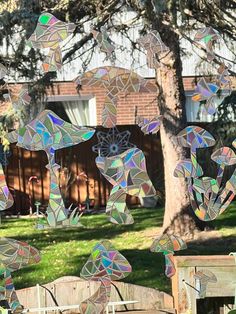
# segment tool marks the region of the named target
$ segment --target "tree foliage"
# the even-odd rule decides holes
[[[5,45],[6,49],[2,49],[0,55],[0,62],[10,69],[12,74],[17,73],[17,79],[28,79],[31,93],[34,98],[35,103],[40,100],[47,87],[55,77],[55,73],[42,74],[39,69],[38,64],[43,57],[40,50],[26,48],[26,40],[34,30],[39,16],[44,11],[50,12],[63,21],[76,23],[76,28],[74,32],[73,44],[63,52],[63,62],[68,63],[74,58],[80,58],[83,62],[83,71],[88,66],[96,45],[91,32],[86,29],[84,25],[90,22],[97,31],[105,24],[107,29],[121,34],[129,39],[133,50],[140,49],[136,42],[129,37],[129,30],[137,24],[141,25],[139,30],[142,35],[151,30],[157,30],[166,46],[170,48],[170,53],[162,60],[166,67],[157,71],[157,84],[159,88],[158,97],[158,104],[160,112],[164,114],[164,122],[161,131],[162,142],[167,142],[163,148],[163,154],[166,165],[171,164],[178,158],[182,158],[185,153],[175,148],[172,138],[182,128],[186,126],[186,116],[184,104],[185,100],[183,88],[181,54],[186,53],[181,47],[180,42],[183,38],[191,43],[193,48],[204,51],[193,39],[193,35],[196,30],[205,26],[211,26],[221,34],[228,48],[232,51],[236,35],[235,21],[236,17],[236,4],[234,0],[89,0],[61,0],[57,1],[51,0],[2,0],[3,4],[1,8],[0,23],[0,45]],[[128,21],[120,19],[121,13],[128,10],[135,12],[134,17]],[[218,66],[222,61],[235,63],[235,60],[228,60],[223,56],[215,55],[214,63]],[[171,152],[178,154],[175,159],[169,160]],[[169,189],[172,183],[171,177],[165,178],[170,183],[165,186]],[[185,204],[178,204],[177,200],[175,206],[184,208]],[[166,204],[170,211],[173,204]],[[166,168],[165,177],[169,169]],[[127,47],[120,47],[121,50]],[[231,70],[231,75],[235,73]],[[166,150],[167,145],[170,149]]]

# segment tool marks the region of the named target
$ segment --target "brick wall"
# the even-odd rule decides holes
[[[149,118],[159,113],[156,101],[156,97],[155,93],[132,93],[128,94],[120,93],[118,102],[117,111],[117,125],[130,125],[135,124],[135,111],[139,115]],[[97,124],[101,126],[101,119],[102,111],[106,94],[105,89],[101,88],[85,86],[78,92],[76,86],[75,82],[55,82],[52,87],[48,88],[47,94],[51,96],[55,95],[59,96],[70,95],[77,95],[79,94],[83,96],[91,95],[96,97],[97,117]],[[196,83],[196,77],[184,77],[183,79],[184,87],[185,91],[191,91],[195,89]],[[9,103],[0,103],[0,115],[9,108]],[[232,78],[232,88],[236,90],[236,78]],[[21,84],[16,85],[14,88],[16,91],[20,89]],[[150,79],[154,82],[155,85],[155,80]]]
[[[129,93],[131,94],[120,93],[118,102],[117,111],[117,125],[130,125],[135,124],[135,111],[139,115],[144,116],[150,118],[159,113],[156,101],[156,97],[155,93]],[[97,115],[97,119],[98,125],[101,125],[101,116],[105,98],[106,94],[105,89],[101,88],[84,86],[79,92],[79,94],[83,96],[88,95],[92,95],[96,97]],[[59,82],[55,83],[53,87],[47,90],[48,95],[78,95],[75,82]],[[188,78],[184,78],[184,86],[185,90],[193,90],[195,85],[195,80],[192,76]],[[154,85],[156,80],[153,80]]]

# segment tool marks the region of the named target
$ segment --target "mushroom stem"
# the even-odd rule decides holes
[[[62,197],[59,185],[59,171],[58,171],[60,167],[59,165],[55,163],[54,154],[53,155],[47,154],[48,156],[49,164],[45,167],[49,169],[50,175],[50,186],[49,203],[47,209],[47,218],[48,224],[52,227],[56,227],[57,223],[63,221],[67,219],[67,216],[65,206]]]
[[[6,287],[5,294],[6,300],[8,303],[13,313],[21,313],[23,309],[22,305],[21,305],[17,296],[13,282],[10,271],[8,270],[6,270],[4,274],[5,282],[5,289]]]
[[[81,314],[92,313],[100,314],[104,313],[104,311],[109,301],[111,290],[111,280],[108,278],[100,278],[97,280],[101,281],[101,284],[98,290],[89,298],[81,303],[80,308],[80,312]]]
[[[102,123],[103,127],[108,128],[112,128],[116,126],[117,118],[117,104],[114,100],[113,98],[107,96],[105,100],[105,102],[102,114]]]
[[[191,159],[193,167],[194,168],[196,173],[195,174],[196,177],[199,177],[200,175],[200,173],[198,173],[199,169],[201,169],[201,168],[197,161],[196,150],[192,150],[191,148]]]
[[[220,188],[223,177],[225,166],[224,164],[221,164],[218,170],[218,171],[216,179],[219,189]]]
[[[14,201],[12,196],[8,188],[5,177],[2,165],[0,162],[0,178],[1,182],[0,193],[1,202],[0,203],[0,211],[9,208],[13,205]]]
[[[208,206],[209,208],[214,206],[214,204],[216,200],[218,197],[219,193],[218,193],[222,182],[224,170],[225,169],[225,165],[224,164],[220,164],[217,175],[216,179],[217,183],[219,189],[218,189],[217,193],[215,193],[213,192],[210,199]]]
[[[109,221],[115,224],[127,224],[125,225],[133,224],[134,222],[133,218],[126,204],[126,194],[127,194],[124,190],[119,188],[119,186],[114,186],[110,194],[109,199],[107,203],[106,209],[106,213],[109,217]]]
[[[196,288],[199,292],[199,298],[202,299],[206,297],[206,293],[207,283],[205,280],[196,279]]]
[[[168,278],[170,278],[175,274],[176,270],[174,264],[174,258],[173,253],[168,253],[170,254],[164,254],[165,258],[165,273]]]

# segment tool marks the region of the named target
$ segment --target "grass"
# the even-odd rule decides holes
[[[85,228],[71,229],[56,229],[40,231],[34,228],[35,223],[34,219],[4,219],[1,226],[1,236],[11,237],[20,240],[26,241],[39,249],[42,255],[42,259],[39,264],[29,267],[23,269],[14,273],[14,282],[17,288],[21,288],[35,285],[38,282],[42,284],[52,281],[59,277],[68,275],[75,276],[79,276],[81,268],[87,260],[94,245],[102,239],[109,239],[112,243],[128,260],[132,264],[133,271],[124,281],[135,284],[141,285],[158,289],[163,291],[170,292],[170,280],[164,276],[164,258],[162,254],[151,253],[149,250],[150,245],[157,234],[162,224],[163,214],[163,208],[158,208],[154,209],[139,209],[131,210],[135,220],[135,224],[128,226],[119,226],[110,224],[107,220],[105,214],[84,216],[80,219]],[[212,224],[216,231],[207,233],[203,238],[192,241],[188,244],[188,249],[180,253],[184,255],[196,255],[227,254],[232,251],[236,251],[236,205],[233,203],[227,211],[216,219]]]

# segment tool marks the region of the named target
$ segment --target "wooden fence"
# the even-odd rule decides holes
[[[95,205],[97,209],[106,205],[111,186],[99,172],[95,163],[96,154],[92,150],[92,146],[97,143],[96,134],[90,141],[68,148],[57,151],[56,156],[56,161],[61,167],[61,190],[66,196],[68,204],[72,203],[76,204],[84,202],[87,198],[94,199]],[[5,168],[5,172],[7,183],[13,195],[15,202],[14,207],[9,210],[13,213],[27,213],[30,207],[29,198],[29,192],[32,198],[32,202],[39,201],[42,205],[47,206],[49,195],[49,173],[45,167],[48,162],[45,151],[33,152],[20,148],[12,144],[11,149],[12,154],[9,158],[9,165]],[[160,187],[163,183],[163,159],[161,151],[160,140],[159,135],[144,135],[138,126],[120,126],[119,131],[128,130],[131,132],[130,142],[134,143],[138,147],[145,153],[148,172],[153,184]],[[88,181],[80,181],[79,186],[76,182],[76,177],[82,170],[88,175]],[[70,185],[67,193],[65,193],[66,180],[63,175],[63,170],[71,174]],[[29,184],[28,181],[31,176],[37,176],[40,183],[33,183]],[[137,204],[139,199],[130,197],[127,201],[131,204]]]

